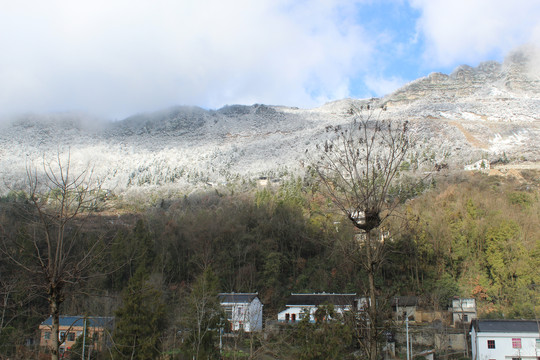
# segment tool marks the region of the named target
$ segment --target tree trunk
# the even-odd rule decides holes
[[[370,302],[369,307],[369,359],[372,360],[376,360],[377,358],[377,310],[377,306],[375,290],[375,283],[374,278],[375,274],[374,263],[371,244],[371,230],[366,233],[366,267],[368,275],[368,281]]]
[[[59,334],[59,307],[60,303],[58,300],[58,295],[54,288],[51,288],[49,298],[50,309],[50,313],[52,318],[51,339],[50,349],[51,353],[51,360],[59,360],[59,349],[60,345]]]

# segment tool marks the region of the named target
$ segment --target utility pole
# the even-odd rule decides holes
[[[409,331],[408,323],[409,325],[408,316],[406,313],[406,337],[407,355],[407,360],[410,360],[409,345]]]
[[[396,321],[398,321],[399,320],[398,305],[399,298],[397,296],[395,297],[396,303]]]

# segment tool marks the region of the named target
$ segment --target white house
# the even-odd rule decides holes
[[[476,302],[474,298],[457,298],[457,297],[452,300],[452,306],[450,310],[452,313],[453,321],[454,326],[459,323],[469,323],[473,320],[477,318]]]
[[[258,293],[220,293],[218,295],[220,303],[226,314],[227,319],[231,326],[230,330],[235,331],[242,331],[249,332],[262,330],[263,312],[263,305],[258,297]]]
[[[286,308],[278,314],[278,322],[283,322],[292,323],[300,321],[305,314],[309,311],[310,318],[310,322],[315,322],[315,313],[320,305],[333,305],[335,312],[341,314],[344,312],[358,307],[358,299],[355,294],[338,294],[316,293],[310,294],[291,294],[287,301]]]
[[[477,319],[472,321],[470,334],[471,338],[472,360],[537,360],[540,356],[540,342],[539,327],[537,322],[533,320],[479,320]]]
[[[467,171],[473,171],[477,170],[482,171],[488,171],[490,168],[490,164],[489,160],[485,159],[482,159],[474,163],[464,166],[464,170]]]

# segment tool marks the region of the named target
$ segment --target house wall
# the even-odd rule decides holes
[[[462,298],[458,299],[452,299],[452,306],[451,310],[454,324],[459,323],[470,323],[472,320],[477,318],[476,306],[476,302],[474,298]]]
[[[464,311],[462,312],[455,312],[451,315],[453,315],[453,322],[454,324],[459,323],[471,323],[472,320],[477,319],[477,315],[476,312],[470,312]]]
[[[76,340],[79,336],[83,334],[83,326],[74,326],[70,327],[66,326],[59,326],[59,340],[61,340],[62,332],[66,334],[64,342],[59,346],[64,350],[68,350],[75,344]],[[50,326],[40,325],[40,346],[45,347],[50,347],[52,342],[51,343],[52,332]],[[101,350],[101,344],[103,329],[99,328],[87,327],[88,332],[87,336],[91,339],[95,337],[96,343]],[[69,340],[68,334],[74,334],[73,341]],[[48,332],[49,339],[45,338]]]
[[[263,305],[257,297],[249,304],[249,322],[247,323],[248,327],[245,331],[258,331],[262,330],[263,318]]]
[[[303,317],[307,309],[309,312],[310,318],[310,322],[313,323],[315,322],[315,313],[317,310],[317,306],[308,305],[300,307],[295,307],[291,306],[284,310],[278,313],[278,322],[299,322]],[[351,308],[351,306],[344,306],[346,307],[339,306],[335,306],[334,311],[339,314],[343,314],[344,311],[349,311]]]
[[[472,327],[471,330],[470,335],[471,333],[471,350],[472,360],[474,360],[478,359],[478,351],[477,336],[476,331],[474,327]]]
[[[400,306],[398,305],[396,314],[398,319],[400,319],[404,318],[404,313],[410,320],[414,321],[418,321],[416,319],[416,310],[417,310],[416,306]]]
[[[242,330],[247,332],[263,330],[262,329],[263,305],[257,297],[250,303],[222,303],[221,305],[225,308],[232,308],[231,317],[227,319],[231,324],[231,330],[236,331]]]
[[[314,314],[317,308],[310,306],[306,306],[304,307],[289,307],[278,314],[278,322],[297,322],[301,320],[304,315],[306,310],[308,310],[310,314],[310,322],[315,322]]]
[[[536,360],[540,355],[540,349],[536,349],[536,340],[539,336],[539,333],[483,333],[481,332],[477,333],[474,329],[471,333],[472,337],[473,356],[473,360],[511,360],[512,358],[531,359]],[[521,339],[521,348],[514,348],[512,338]],[[489,349],[488,347],[488,340],[495,340],[495,349]]]
[[[438,351],[446,351],[450,350],[455,351],[465,351],[467,344],[467,338],[465,334],[455,331],[451,332],[452,329],[446,328],[437,329],[432,327],[419,325],[410,325],[409,330],[410,343],[415,350],[422,348],[436,349]],[[405,348],[406,340],[406,330],[403,326],[396,329],[395,338],[397,342],[398,346]]]
[[[428,311],[416,310],[415,315],[415,321],[420,322],[428,322],[441,321],[450,325],[452,320],[451,315],[448,311]]]

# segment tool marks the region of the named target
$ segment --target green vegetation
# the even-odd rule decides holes
[[[369,287],[351,227],[309,179],[290,179],[278,187],[231,193],[214,191],[158,201],[158,205],[134,212],[114,213],[110,210],[91,218],[80,240],[99,238],[104,245],[100,260],[88,271],[95,275],[76,285],[80,291],[72,292],[74,285],[66,284],[62,313],[116,316],[116,330],[112,338],[117,358],[136,347],[139,358],[155,358],[166,352],[173,359],[190,359],[195,352],[209,358],[218,357],[218,314],[215,301],[207,303],[205,325],[197,325],[195,314],[202,299],[215,299],[216,292],[258,292],[265,306],[265,317],[274,318],[291,292],[354,292],[364,295]],[[405,191],[415,199],[403,199],[384,227],[389,232],[387,257],[375,279],[378,296],[418,295],[426,305],[435,309],[446,309],[451,296],[475,297],[481,316],[535,318],[534,305],[540,303],[540,206],[537,184],[479,174],[468,174],[440,179],[432,187]],[[225,339],[224,352],[228,358],[243,358],[252,351],[263,359],[266,353],[281,358],[310,358],[341,358],[360,349],[354,327],[343,326],[337,316],[334,321],[311,324],[305,321],[294,331],[261,339],[251,339],[254,348],[240,346],[233,348]],[[2,256],[0,267],[1,279],[0,297],[4,304],[0,332],[0,354],[12,357],[28,337],[32,337],[40,322],[46,318],[48,305],[29,285],[29,276],[18,271],[16,266]],[[24,244],[32,227],[23,211],[27,205],[25,194],[12,193],[0,200],[0,225],[4,251],[26,251],[14,245]],[[212,330],[199,338],[194,336],[198,328]],[[97,358],[111,357],[106,352]]]
[[[165,329],[165,306],[162,301],[162,294],[160,289],[156,289],[147,279],[143,267],[140,267],[128,283],[127,287],[122,294],[122,304],[115,313],[116,327],[113,334],[113,359],[154,359],[158,358],[161,352],[160,340],[162,331]]]

